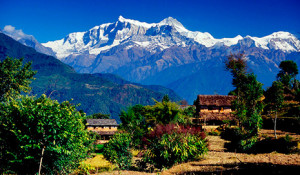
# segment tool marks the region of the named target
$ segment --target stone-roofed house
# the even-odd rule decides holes
[[[200,120],[205,122],[210,121],[215,121],[232,120],[234,119],[234,115],[232,114],[231,103],[236,97],[235,96],[225,95],[198,95],[196,100],[195,103],[196,107],[196,111]]]
[[[86,122],[87,128],[90,132],[91,131],[98,133],[101,137],[102,140],[107,140],[113,135],[117,132],[118,125],[115,119],[86,119],[87,124]]]

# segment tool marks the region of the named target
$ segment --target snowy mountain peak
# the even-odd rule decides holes
[[[122,16],[120,15],[118,19],[120,22],[124,22],[126,19]]]
[[[168,25],[173,26],[184,27],[179,21],[171,17],[167,17],[169,18],[166,18],[159,23],[161,25]]]
[[[151,24],[143,22],[137,21],[138,20],[127,19],[120,15],[117,22],[125,23],[129,23],[137,26],[140,26],[149,28],[153,26],[155,24]]]
[[[288,32],[282,31],[278,31],[280,32],[275,32],[270,35],[266,36],[272,38],[283,38],[281,39],[286,38],[296,37],[294,35]]]
[[[160,25],[168,25],[174,27],[180,32],[186,32],[188,31],[179,21],[174,18],[170,17],[166,18],[157,24]]]
[[[244,38],[248,38],[254,41],[255,42],[255,46],[258,47],[265,49],[269,49],[280,50],[287,52],[300,52],[300,40],[298,40],[296,36],[288,32],[280,31],[279,32],[275,32],[271,34],[264,37],[258,38],[260,37],[252,37],[248,35]]]
[[[207,32],[189,31],[177,20],[171,17],[166,18],[158,23],[148,23],[130,19],[127,19],[122,16],[119,16],[117,21],[113,23],[108,23],[97,26],[85,32],[78,32],[72,33],[63,39],[55,41],[51,41],[42,45],[52,48],[56,54],[57,58],[61,59],[76,54],[87,54],[98,55],[100,52],[108,50],[119,45],[125,45],[127,49],[136,46],[141,47],[152,52],[156,52],[157,49],[162,50],[172,47],[172,46],[187,47],[194,44],[200,44],[208,47],[216,47],[216,48],[225,46],[229,47],[240,43],[242,44],[248,42],[243,40],[253,40],[254,46],[265,49],[280,50],[287,52],[300,52],[300,41],[293,35],[288,32],[276,32],[264,37],[255,37],[247,36],[244,38],[239,35],[233,38],[225,38],[217,39]]]

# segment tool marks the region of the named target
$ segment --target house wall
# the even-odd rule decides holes
[[[228,113],[232,112],[231,108],[229,107],[223,107],[209,106],[210,107],[206,106],[201,106],[200,109],[199,113],[200,112],[202,112],[206,113],[204,112],[211,113]]]
[[[92,126],[88,126],[87,128],[88,130],[97,131],[117,131],[117,127],[115,126],[110,126],[112,127],[106,126],[98,126],[94,127]]]

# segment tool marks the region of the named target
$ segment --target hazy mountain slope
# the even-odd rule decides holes
[[[104,73],[106,74],[103,74],[97,73],[92,75],[99,77],[110,81],[120,85],[130,84],[140,86],[154,91],[157,92],[168,95],[169,96],[173,97],[174,102],[175,101],[179,101],[182,99],[177,97],[179,96],[172,90],[168,88],[158,85],[146,85],[135,83],[130,82],[114,74]]]
[[[16,58],[24,57],[24,62],[31,61],[33,69],[39,71],[35,77],[37,79],[33,81],[31,85],[33,89],[32,94],[40,95],[44,93],[54,99],[60,101],[73,99],[72,103],[77,104],[82,104],[78,108],[89,114],[100,112],[103,113],[110,114],[119,121],[119,112],[127,106],[138,104],[146,105],[154,103],[152,98],[159,100],[161,100],[165,94],[128,82],[122,84],[110,81],[108,77],[104,78],[88,74],[80,74],[75,72],[74,69],[53,57],[36,52],[33,48],[27,47],[19,43],[13,39],[1,33],[0,34],[0,60],[4,59],[8,56]],[[181,98],[174,94],[170,89],[165,91],[169,93],[171,100],[178,100]]]
[[[22,30],[18,30],[14,27],[10,25],[6,25],[2,31],[5,34],[11,37],[22,44],[33,48],[38,52],[53,56],[55,56],[55,54],[52,50],[51,48],[47,47],[44,46],[37,41],[32,35],[28,35],[24,33],[23,32]]]

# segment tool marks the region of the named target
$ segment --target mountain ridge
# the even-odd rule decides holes
[[[55,41],[51,41],[42,44],[53,49],[59,59],[61,59],[70,55],[74,52],[82,53],[85,52],[89,52],[89,54],[99,54],[103,51],[110,49],[113,47],[125,42],[129,38],[138,45],[152,51],[156,51],[149,42],[154,42],[153,44],[161,49],[165,49],[175,45],[185,47],[190,42],[194,44],[201,44],[207,47],[220,47],[220,45],[231,46],[236,44],[243,39],[248,38],[254,41],[256,46],[265,49],[270,49],[281,50],[286,52],[295,51],[300,52],[300,41],[291,33],[282,31],[276,32],[261,38],[249,36],[243,37],[239,35],[233,38],[227,38],[215,39],[212,35],[207,32],[189,31],[177,20],[171,17],[165,19],[158,23],[153,23],[149,24],[147,23],[125,18],[120,16],[116,22],[112,23],[108,23],[96,26],[89,30],[84,32],[75,32],[68,35],[63,39]],[[172,32],[178,35],[173,42],[162,41],[161,37],[155,38],[150,36],[158,36],[158,34],[165,35],[170,34],[166,32]],[[288,40],[283,44],[278,43],[278,40]],[[181,38],[184,37],[186,41],[182,39],[177,41],[175,40]],[[86,38],[91,39],[87,42]],[[102,43],[98,45],[95,43]]]
[[[2,61],[8,56],[15,58],[24,58],[24,62],[32,61],[32,69],[38,71],[34,77],[35,79],[31,84],[32,90],[31,94],[39,96],[39,95],[44,94],[59,101],[59,102],[73,99],[72,104],[82,104],[76,108],[89,114],[98,113],[111,114],[111,117],[119,121],[119,117],[120,111],[126,109],[126,107],[137,104],[147,105],[154,104],[153,98],[160,101],[166,93],[170,98],[175,101],[182,99],[171,90],[163,87],[147,88],[147,86],[139,85],[132,83],[128,81],[124,81],[120,78],[113,75],[98,75],[84,74],[76,73],[72,67],[51,56],[39,53],[35,49],[26,46],[20,43],[8,36],[0,32],[0,60]]]
[[[300,66],[300,41],[296,36],[288,32],[275,32],[264,37],[257,37],[247,36],[243,37],[239,35],[233,38],[227,38],[215,39],[212,35],[207,32],[188,31],[180,22],[173,18],[169,17],[157,23],[147,23],[129,19],[120,16],[116,22],[103,24],[96,26],[85,32],[75,32],[68,35],[64,38],[60,40],[49,42],[43,46],[51,47],[61,61],[73,67],[77,72],[84,73],[109,73],[118,75],[128,81],[140,84],[149,85],[151,84],[164,86],[173,90],[191,104],[197,94],[226,94],[231,90],[231,76],[225,69],[225,62],[229,54],[241,52],[245,53],[245,57],[249,70],[257,75],[258,80],[264,84],[264,88],[268,87],[276,78],[278,71],[278,67],[281,61],[289,59],[294,61]]]

